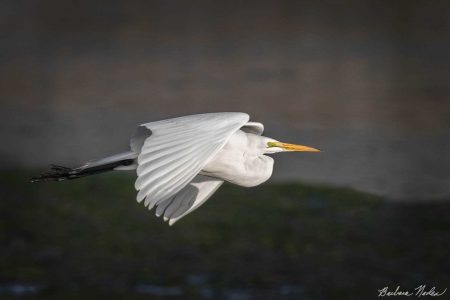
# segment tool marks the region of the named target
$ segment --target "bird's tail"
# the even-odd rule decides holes
[[[30,179],[31,182],[54,181],[60,181],[74,179],[82,177],[106,172],[114,170],[128,170],[135,169],[135,154],[131,152],[126,152],[96,161],[90,162],[78,168],[72,168],[56,165],[51,165],[49,171],[41,174],[41,175]]]

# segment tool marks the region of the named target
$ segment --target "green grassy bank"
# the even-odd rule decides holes
[[[290,183],[286,184],[267,184],[257,188],[246,189],[226,184],[206,204],[171,227],[135,201],[134,177],[124,174],[101,175],[67,182],[31,184],[27,181],[31,173],[18,172],[1,172],[0,234],[0,298],[13,299],[15,295],[8,286],[19,283],[33,284],[39,287],[34,293],[23,293],[23,299],[120,299],[126,295],[127,299],[177,299],[196,298],[231,299],[235,295],[258,299],[368,299],[377,297],[377,289],[387,286],[413,288],[420,284],[450,288],[450,202],[419,204],[403,204],[388,202],[380,198],[348,189]],[[146,291],[148,286],[169,290],[166,294]]]

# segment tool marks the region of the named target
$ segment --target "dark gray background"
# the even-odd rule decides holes
[[[450,195],[450,67],[450,18],[448,1],[144,1],[91,1],[73,2],[53,1],[1,1],[0,6],[0,63],[1,135],[0,155],[2,168],[41,168],[50,163],[74,165],[126,149],[128,139],[137,124],[178,115],[222,111],[242,111],[266,125],[266,135],[285,141],[314,146],[326,150],[320,154],[281,154],[277,158],[273,179],[286,179],[353,187],[394,198],[431,199]]]

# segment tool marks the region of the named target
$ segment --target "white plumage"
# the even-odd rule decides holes
[[[203,204],[225,181],[242,186],[249,187],[259,185],[271,177],[273,166],[273,159],[265,154],[287,151],[320,151],[306,146],[282,143],[273,139],[261,136],[265,127],[261,123],[249,122],[249,116],[244,113],[209,113],[169,119],[140,125],[130,142],[130,151],[88,163],[76,169],[53,166],[54,173],[45,174],[33,181],[70,179],[111,170],[127,170],[136,169],[138,177],[134,186],[138,190],[137,201],[142,202],[149,209],[156,207],[156,216],[162,216],[171,225]]]

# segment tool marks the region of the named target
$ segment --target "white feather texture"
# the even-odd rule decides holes
[[[262,134],[264,131],[264,126],[262,123],[256,122],[247,122],[241,129],[241,130],[247,133],[251,133],[257,135],[262,135]]]
[[[141,125],[151,131],[151,135],[145,139],[137,159],[138,164],[137,171],[138,178],[135,183],[135,187],[138,191],[137,201],[142,202],[145,198],[145,204],[149,209],[173,197],[192,181],[209,161],[225,144],[229,138],[249,120],[249,116],[244,113],[213,113],[188,116],[149,123]],[[173,213],[174,208],[168,203],[166,211]],[[185,198],[180,195],[180,199]]]
[[[169,221],[169,225],[173,225],[177,221],[183,217],[196,209],[200,206],[223,184],[223,180],[201,175],[197,175],[190,183],[174,196],[158,204],[156,210],[156,214],[158,217],[164,214],[164,220]]]

